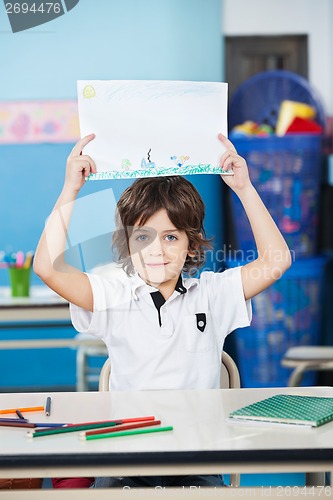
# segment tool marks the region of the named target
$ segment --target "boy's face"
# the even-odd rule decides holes
[[[144,225],[140,226],[136,223],[129,240],[129,244],[131,259],[134,267],[144,281],[157,288],[161,288],[160,285],[174,287],[183,268],[187,255],[194,255],[189,250],[189,240],[185,231],[178,230],[170,220],[165,209],[161,209],[148,219]]]

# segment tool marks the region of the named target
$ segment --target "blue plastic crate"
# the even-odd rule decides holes
[[[237,361],[241,377],[242,387],[273,387],[286,386],[292,370],[281,366],[281,361],[287,349],[293,346],[310,345],[320,345],[321,306],[322,302],[321,298],[325,265],[326,260],[323,256],[311,259],[306,259],[294,262],[290,269],[273,285],[252,299],[253,319],[250,327],[239,329],[236,333],[235,338],[237,354]],[[307,372],[303,379],[303,385],[313,385],[315,381],[315,373]],[[234,267],[242,264],[238,262],[228,262],[228,267]]]
[[[318,232],[319,224],[319,199],[322,163],[322,137],[317,135],[294,134],[281,137],[274,136],[264,137],[252,137],[234,138],[233,142],[239,154],[246,159],[249,169],[251,180],[286,240],[290,249],[294,253],[296,258],[314,257],[317,253]],[[246,214],[237,196],[232,192],[232,212],[237,248],[253,252],[255,248],[254,238]]]

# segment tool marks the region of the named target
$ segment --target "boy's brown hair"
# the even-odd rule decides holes
[[[134,273],[129,250],[129,239],[134,226],[138,220],[140,226],[145,224],[150,217],[161,209],[165,209],[169,218],[177,229],[185,231],[189,240],[189,250],[195,254],[193,257],[187,256],[184,266],[183,271],[190,275],[195,273],[205,262],[205,250],[212,247],[209,239],[207,239],[203,224],[205,213],[205,205],[199,193],[193,185],[182,176],[139,178],[123,192],[117,204],[116,217],[116,230],[113,235],[113,247],[123,268],[129,275]]]

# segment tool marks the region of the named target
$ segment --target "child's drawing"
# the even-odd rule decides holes
[[[149,149],[147,156],[147,162],[144,157],[143,159],[142,157],[141,164],[141,169],[149,169],[154,168],[156,167],[155,162],[151,161],[150,155],[151,149]]]
[[[86,99],[92,99],[96,94],[94,87],[90,85],[86,85],[83,90],[83,97]]]
[[[122,169],[125,171],[130,171],[131,169],[131,162],[127,159],[123,159],[121,163]]]
[[[215,82],[153,81],[94,81],[78,81],[78,94],[81,137],[93,132],[97,137],[85,148],[84,153],[90,155],[96,163],[97,173],[89,177],[93,180],[98,179],[131,178],[164,175],[183,175],[209,173],[216,174],[220,173],[219,159],[224,150],[217,136],[219,132],[227,136],[227,84]]]
[[[182,167],[187,160],[189,160],[190,157],[188,156],[184,156],[184,155],[179,157],[175,156],[171,156],[170,159],[174,162],[177,167]]]

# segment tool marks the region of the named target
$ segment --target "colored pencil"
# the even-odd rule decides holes
[[[16,410],[16,413],[19,418],[20,419],[24,419],[24,417],[22,413],[21,414],[20,410]]]
[[[158,432],[169,431],[173,430],[173,426],[167,426],[169,427],[150,428],[140,429],[128,431],[111,433],[102,434],[86,436],[86,440],[101,439],[106,438],[110,438],[126,436],[142,434],[145,434]]]
[[[34,423],[35,427],[38,428],[61,428],[66,426],[69,424],[63,423]]]
[[[38,406],[36,407],[18,408],[10,409],[6,409],[0,410],[0,414],[8,414],[13,413],[15,414],[17,410],[21,412],[27,412],[40,411],[44,411],[44,406]]]
[[[66,425],[66,426],[48,430],[42,429],[37,429],[33,432],[28,434],[31,437],[39,437],[51,435],[56,434],[87,430],[94,429],[101,427],[105,427],[112,426],[112,423],[108,422],[91,424],[90,425],[80,424]],[[113,425],[117,425],[114,422]]]
[[[66,427],[73,429],[73,432],[77,427],[81,427],[84,426],[88,428],[95,429],[102,427],[106,427],[109,425],[111,426],[118,425],[117,421],[110,420],[112,421],[102,421],[84,422],[72,424],[66,424]],[[40,430],[41,433],[44,430]],[[38,430],[35,431],[38,432]]]
[[[0,422],[0,427],[3,426],[17,427],[36,428],[42,428],[44,429],[42,430],[47,430],[43,428],[63,428],[68,424],[60,423],[33,423],[28,421],[24,419],[7,419],[5,420],[1,419]]]
[[[31,267],[33,257],[33,253],[34,252],[31,251],[27,252],[25,261],[23,266],[24,268],[28,268]]]
[[[28,422],[23,422],[18,419],[17,418],[16,422],[0,422],[0,427],[4,426],[13,427],[17,427],[34,428],[35,426],[36,425]]]
[[[142,417],[126,418],[122,418],[114,421],[120,424],[125,423],[137,422],[144,421],[151,421],[155,420],[155,416],[146,416]]]
[[[114,428],[105,428],[92,431],[83,432],[80,436],[84,437],[90,435],[111,433],[112,432],[120,432],[124,430],[126,430],[140,428],[153,426],[161,424],[161,420],[153,420],[155,421],[137,422],[139,423],[128,424],[112,427]]]
[[[91,429],[96,428],[107,427],[108,425],[113,427],[115,425],[120,425],[124,423],[140,422],[147,421],[151,421],[155,420],[155,416],[149,416],[145,417],[141,417],[129,418],[110,420],[101,421],[83,422],[75,424],[67,424],[67,427],[69,427],[87,426],[88,429],[91,425]],[[38,432],[38,430],[35,431]],[[43,432],[42,429],[41,432]],[[83,430],[85,429],[80,429]]]
[[[46,401],[45,410],[45,414],[46,416],[50,416],[51,414],[51,397],[47,397]]]
[[[22,268],[24,264],[25,260],[25,257],[23,251],[17,251],[16,256],[16,267],[18,268]]]
[[[0,423],[3,422],[14,422],[29,423],[29,421],[28,420],[23,418],[24,419],[12,418],[0,418]]]

